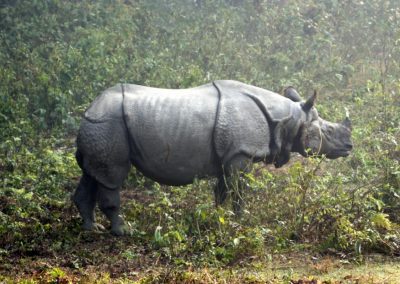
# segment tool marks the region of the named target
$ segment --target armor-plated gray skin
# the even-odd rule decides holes
[[[304,103],[292,87],[287,88],[284,96],[259,88],[235,81],[217,81],[199,87],[179,90],[154,88],[127,84],[117,85],[103,92],[91,105],[85,113],[77,139],[77,160],[84,173],[73,198],[84,221],[83,228],[89,230],[101,227],[95,223],[94,210],[96,203],[111,222],[111,233],[118,235],[124,234],[123,221],[119,215],[120,200],[119,190],[132,164],[146,176],[161,183],[171,185],[182,185],[192,183],[195,178],[217,177],[218,181],[214,191],[217,205],[223,203],[235,177],[249,170],[252,163],[262,161],[273,164],[277,167],[284,165],[289,160],[291,152],[297,152],[305,156],[312,154],[320,155],[324,154],[331,158],[347,156],[352,147],[351,140],[351,126],[348,118],[341,124],[331,123],[321,119],[313,106],[316,94]],[[239,212],[241,204],[240,189],[244,186],[239,182],[239,190],[232,191],[235,212]]]

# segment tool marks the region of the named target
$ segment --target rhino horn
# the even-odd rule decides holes
[[[305,112],[308,112],[314,105],[315,101],[317,97],[317,92],[318,91],[314,90],[314,94],[302,105],[302,107]]]
[[[349,117],[349,112],[347,108],[345,108],[345,112],[346,116],[345,119],[342,124],[349,129],[353,128],[352,127],[351,121]]]

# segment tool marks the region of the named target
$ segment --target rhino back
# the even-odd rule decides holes
[[[225,90],[224,93],[228,95],[233,95],[238,96],[238,94],[258,99],[265,108],[268,113],[268,117],[273,121],[281,121],[289,116],[293,115],[293,107],[301,103],[295,103],[289,99],[277,93],[264,89],[255,86],[232,80],[220,80],[215,82],[221,90]]]
[[[213,136],[218,100],[218,93],[211,83],[196,88],[179,90],[171,90],[152,88],[134,85],[126,85],[124,104],[125,119],[132,144],[132,161],[146,176],[166,184],[177,185],[191,183],[195,177],[215,176],[219,171],[218,163],[213,147]]]

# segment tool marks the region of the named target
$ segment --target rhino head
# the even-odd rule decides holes
[[[290,87],[285,90],[284,95],[294,101],[300,103],[301,108],[304,113],[301,125],[298,133],[293,145],[293,151],[298,152],[304,156],[320,156],[324,155],[330,159],[334,159],[348,156],[353,147],[351,139],[351,133],[352,129],[351,124],[347,110],[346,113],[346,117],[342,123],[335,123],[327,121],[319,117],[318,113],[314,106],[317,95],[316,91],[306,102],[301,102],[301,98],[294,88]]]

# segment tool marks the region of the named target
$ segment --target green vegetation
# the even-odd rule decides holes
[[[395,0],[334,1],[268,0],[241,1],[237,0],[131,0],[119,1],[4,0],[0,4],[0,281],[11,282],[15,279],[51,283],[84,281],[106,283],[115,278],[142,280],[143,283],[171,282],[204,283],[223,281],[256,283],[276,276],[275,282],[302,279],[304,275],[316,275],[315,279],[330,280],[320,276],[324,270],[258,273],[273,263],[287,263],[279,256],[290,253],[310,252],[304,258],[308,261],[315,255],[329,254],[359,263],[366,261],[368,253],[381,253],[392,259],[400,254],[400,78],[400,3]],[[117,239],[107,234],[84,233],[80,229],[80,220],[70,198],[81,174],[74,157],[74,140],[82,112],[102,90],[120,82],[175,88],[194,86],[217,79],[235,79],[278,92],[292,84],[306,97],[315,88],[319,90],[318,110],[321,116],[332,121],[342,120],[346,106],[352,115],[354,150],[350,157],[333,161],[293,158],[290,164],[277,171],[259,164],[246,179],[250,189],[245,193],[246,212],[241,220],[233,218],[229,204],[222,208],[214,208],[211,188],[214,181],[200,181],[185,187],[165,187],[148,180],[133,170],[123,192],[123,211],[132,235]],[[395,281],[390,278],[369,278],[364,275],[360,282]],[[331,279],[346,280],[346,274]]]

